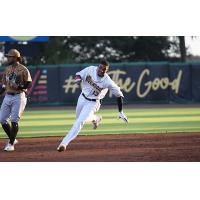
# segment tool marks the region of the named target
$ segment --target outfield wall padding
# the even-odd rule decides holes
[[[141,103],[200,103],[200,63],[173,63],[161,62],[159,63],[125,63],[111,64],[109,72],[110,77],[120,86],[124,94],[126,104]],[[88,65],[79,65],[66,65],[37,66],[29,68],[33,79],[33,86],[29,91],[29,105],[75,105],[78,97],[81,91],[80,86],[75,83],[73,79],[75,73],[86,67]],[[104,100],[104,104],[115,104],[117,99],[109,92]],[[2,75],[3,68],[2,67],[1,73]]]

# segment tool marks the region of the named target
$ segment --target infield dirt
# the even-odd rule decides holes
[[[69,161],[80,162],[82,161],[87,162],[89,161],[94,162],[98,161],[103,162],[126,162],[135,161],[139,162],[150,161],[158,162],[160,161],[165,162],[172,161],[176,162],[183,161],[200,161],[200,133],[171,133],[169,134],[144,134],[112,135],[90,136],[79,136],[69,144],[65,152],[57,152],[56,149],[61,139],[57,137],[35,138],[19,138],[19,144],[16,145],[14,152],[4,152],[3,149],[7,139],[0,139],[0,145],[1,149],[0,154],[0,161],[3,162],[7,161],[18,162],[41,162],[39,161],[48,162],[65,162]]]

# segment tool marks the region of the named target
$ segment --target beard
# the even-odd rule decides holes
[[[12,65],[16,62],[14,61],[7,61],[8,66],[9,65]]]

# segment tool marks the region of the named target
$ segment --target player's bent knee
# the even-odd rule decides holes
[[[20,117],[12,118],[11,116],[11,122],[13,122],[18,123],[20,119]]]
[[[0,122],[2,125],[7,123],[7,119],[5,119],[0,117]]]

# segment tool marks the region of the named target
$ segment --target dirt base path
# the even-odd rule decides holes
[[[62,162],[73,161],[75,162],[80,161],[90,161],[94,162],[99,161],[108,162],[117,162],[122,161],[126,162],[133,161],[141,162],[146,161],[178,161],[200,161],[200,133],[175,133],[171,134],[140,134],[118,135],[85,136],[79,136],[72,142],[70,144],[65,152],[57,152],[56,149],[61,138],[56,137],[38,138],[19,139],[19,144],[16,145],[14,152],[8,152],[0,151],[0,161],[2,162],[6,161],[19,162],[23,161],[30,162],[39,162],[41,161],[46,162],[50,161],[51,162],[58,161]],[[5,139],[0,139],[0,148],[3,149],[6,141]]]

